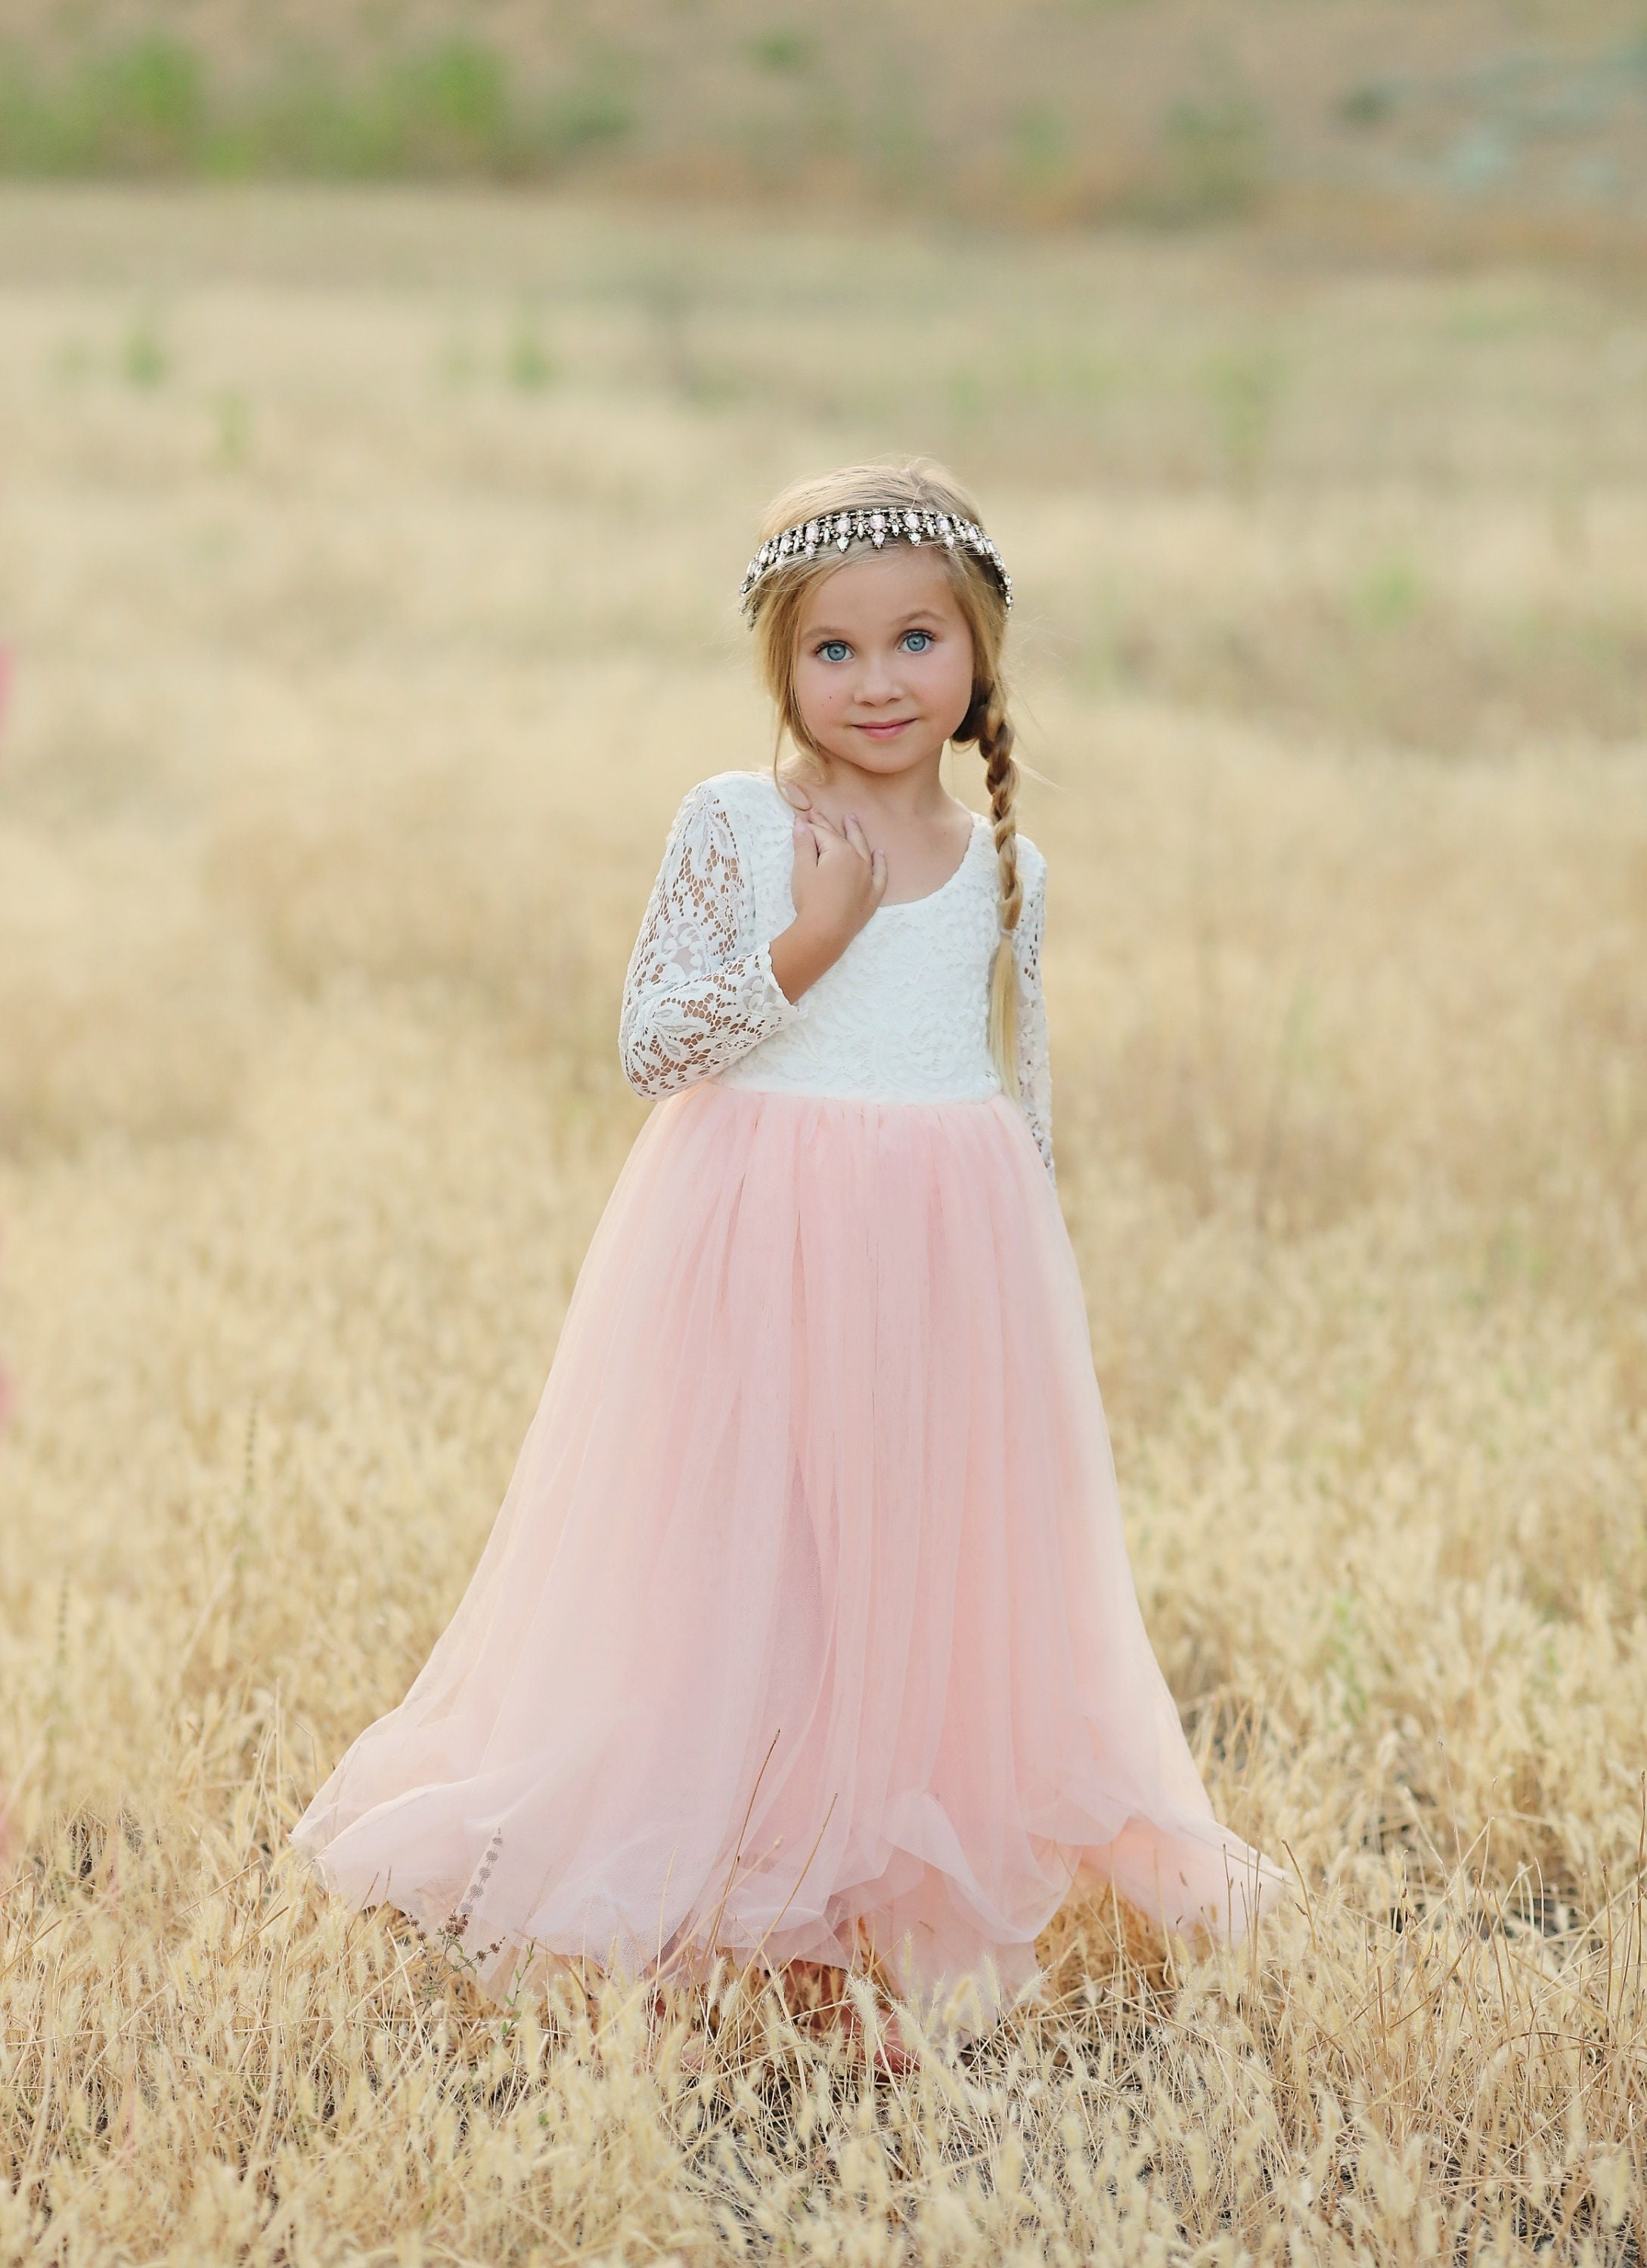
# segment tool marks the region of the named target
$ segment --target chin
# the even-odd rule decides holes
[[[915,739],[905,735],[887,742],[862,740],[853,736],[849,745],[838,750],[842,758],[864,770],[891,775],[913,767],[927,760],[933,753],[930,742],[924,738]]]

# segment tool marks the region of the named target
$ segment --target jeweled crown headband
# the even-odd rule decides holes
[[[751,560],[740,589],[742,610],[750,613],[754,593],[766,575],[794,559],[809,560],[831,549],[844,554],[853,541],[868,541],[879,549],[889,541],[905,541],[918,548],[924,541],[967,550],[986,563],[1008,609],[1012,603],[1012,584],[995,544],[978,524],[948,512],[890,505],[868,511],[843,512],[808,519],[768,540]]]

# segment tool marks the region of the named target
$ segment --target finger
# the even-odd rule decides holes
[[[871,849],[860,821],[856,814],[848,814],[845,824],[846,839],[854,850],[868,862],[872,858]]]
[[[877,848],[871,854],[871,877],[872,893],[877,903],[883,895],[888,880],[888,865],[885,851]]]
[[[828,815],[820,809],[815,808],[809,813],[809,822],[825,837],[831,841],[839,841],[844,839]]]
[[[803,820],[798,817],[794,823],[793,833],[796,857],[806,865],[815,866],[817,861],[819,847],[813,828]]]

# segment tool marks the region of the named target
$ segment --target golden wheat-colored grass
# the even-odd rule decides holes
[[[0,757],[0,2258],[148,2262],[1639,2261],[1647,2198],[1643,1840],[1647,1712],[1647,788],[1636,668],[1647,571],[1646,314],[1547,276],[1341,276],[1276,265],[1260,243],[1022,245],[796,235],[521,202],[11,195],[0,204],[0,630],[13,665]],[[1045,1993],[982,2044],[879,2086],[733,1977],[663,2011],[618,1989],[497,2011],[400,1927],[329,1906],[284,1854],[284,1834],[342,1743],[399,1695],[462,1589],[535,1400],[584,1245],[642,1110],[617,1079],[612,1035],[624,960],[674,799],[695,777],[767,754],[731,606],[754,512],[782,477],[867,447],[938,445],[978,483],[1019,584],[1030,828],[1053,861],[1048,967],[1062,1197],[1082,1264],[1146,1615],[1223,1815],[1292,1865],[1296,1904],[1237,1956],[1154,1945],[1123,1913],[1069,1911],[1047,1933]]]

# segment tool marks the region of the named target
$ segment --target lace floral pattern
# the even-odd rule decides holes
[[[793,921],[791,814],[769,775],[729,773],[695,787],[681,806],[629,970],[619,1036],[625,1077],[641,1094],[664,1097],[709,1077],[748,1089],[890,1101],[984,1101],[1000,1090],[987,1042],[988,971],[998,939],[995,860],[987,828],[980,821],[956,873],[930,896],[882,908],[798,1005],[787,1001],[772,975],[769,942]],[[1046,865],[1033,843],[1020,840],[1024,901],[1014,942],[1018,982],[1017,1072],[1024,1114],[1049,1173],[1052,1167],[1047,1033],[1040,977]]]
[[[755,942],[753,899],[727,811],[710,784],[691,790],[677,816],[626,976],[620,1026],[620,1052],[625,1079],[639,1094],[655,1098],[676,1093],[725,1067],[800,1014],[772,977],[768,945]]]
[[[1045,866],[1038,860],[1035,874],[1026,883],[1025,895],[1014,939],[1017,979],[1016,1064],[1021,1102],[1047,1169],[1056,1178],[1052,1138],[1052,1105],[1049,1040],[1040,967],[1045,912]]]

